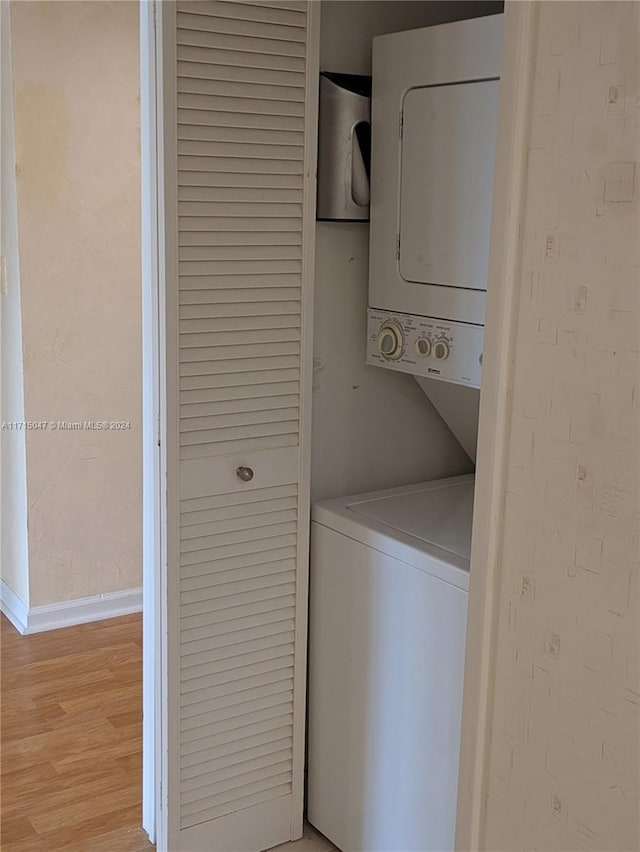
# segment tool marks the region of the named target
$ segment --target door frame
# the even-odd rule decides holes
[[[177,801],[169,801],[168,767],[177,760],[177,738],[171,735],[169,671],[178,665],[177,650],[168,647],[169,624],[177,620],[177,571],[168,569],[178,564],[178,494],[168,488],[168,482],[178,483],[178,453],[170,449],[177,446],[178,416],[169,417],[167,398],[174,398],[178,379],[176,310],[167,310],[168,300],[177,296],[177,288],[167,285],[167,270],[177,270],[177,235],[166,233],[165,210],[177,204],[170,176],[177,168],[177,153],[170,126],[176,111],[171,87],[163,86],[163,73],[176,62],[174,40],[176,3],[159,0],[140,0],[140,38],[142,233],[143,350],[143,829],[160,852],[178,848]],[[311,426],[317,138],[320,25],[320,2],[309,0],[307,17],[303,215],[303,251],[301,325],[300,434],[299,553],[308,553],[310,529]],[[294,753],[291,839],[303,836],[304,748],[306,717],[306,666],[308,571],[298,568],[294,681],[305,681],[295,689],[294,742],[302,743]]]
[[[527,145],[538,7],[536,0],[506,0],[504,44],[492,213],[492,224],[483,361],[483,377],[480,407],[471,560],[456,834],[456,851],[482,850],[493,704],[494,666],[498,627],[498,606],[501,587],[501,548],[504,517],[504,498],[510,430],[510,410],[520,285],[523,212],[526,188]]]
[[[493,694],[493,664],[497,632],[497,606],[500,589],[500,546],[502,537],[503,501],[509,433],[509,408],[521,254],[520,230],[525,190],[526,145],[537,12],[536,0],[507,1],[505,11],[505,40],[494,196],[487,304],[483,391],[481,395],[469,603],[456,842],[456,850],[481,849]],[[143,346],[144,557],[143,562],[144,663],[143,670],[143,826],[160,851],[171,847],[168,836],[167,765],[169,742],[166,715],[161,712],[167,697],[167,610],[170,499],[165,486],[168,466],[167,449],[176,424],[167,423],[163,389],[168,379],[167,329],[165,325],[165,258],[170,248],[165,243],[162,199],[164,190],[163,172],[157,168],[164,158],[163,140],[157,132],[164,115],[162,92],[163,18],[172,4],[140,0],[141,68]],[[309,60],[311,69],[318,67],[319,4],[311,1],[309,11]],[[308,286],[303,326],[311,352],[312,288]],[[310,417],[305,419],[301,433],[303,460],[309,457]],[[311,359],[306,353],[302,395],[311,396]],[[313,274],[313,250],[308,252],[304,273],[309,281]],[[315,183],[315,150],[304,178]],[[306,212],[305,238],[315,229],[314,216]],[[309,491],[309,464],[305,463],[305,490]],[[318,100],[312,84],[307,93],[313,102]],[[309,110],[314,123],[317,110]]]
[[[168,417],[166,398],[176,384],[176,355],[175,330],[167,328],[167,268],[175,267],[175,241],[166,239],[165,206],[168,201],[163,164],[168,160],[166,135],[163,131],[167,102],[163,84],[164,57],[167,53],[164,43],[164,23],[168,14],[175,13],[175,4],[156,0],[140,0],[141,165],[142,201],[143,381],[143,790],[142,816],[143,827],[158,850],[167,850],[174,845],[169,835],[168,768],[169,749],[175,748],[168,734],[168,672],[169,666],[168,619],[177,615],[169,604],[171,549],[175,536],[177,504],[167,488],[169,465],[177,466],[177,453],[169,453],[177,434],[177,412],[173,420]]]
[[[156,0],[140,0],[141,193],[142,279],[143,459],[143,785],[142,824],[150,839],[161,848],[159,833],[162,805],[160,772],[163,762],[161,758],[162,686],[165,648],[163,643],[162,596],[166,581],[166,541],[163,535],[165,514],[163,481],[166,470],[161,437],[161,409],[160,390],[163,379],[161,366],[164,362],[164,333],[160,331],[164,312],[159,309],[164,299],[164,278],[159,260],[163,252],[162,230],[160,226],[159,181],[158,163],[162,160],[156,124],[161,110],[156,19]]]

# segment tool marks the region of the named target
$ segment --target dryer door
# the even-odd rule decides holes
[[[404,281],[486,291],[497,119],[499,80],[472,82],[410,89],[404,99],[403,112],[402,165],[400,199],[400,273]]]

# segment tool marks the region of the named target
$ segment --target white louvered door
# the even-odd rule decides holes
[[[299,836],[302,828],[309,490],[308,439],[310,423],[311,328],[317,61],[317,4],[312,2],[187,0],[158,5],[161,46],[158,72],[163,116],[159,155],[163,167],[161,239],[164,244],[164,390],[162,436],[167,477],[166,680],[162,760],[165,827],[159,826],[159,846],[177,850],[260,850]],[[246,482],[237,475],[238,468],[249,468],[254,476]]]

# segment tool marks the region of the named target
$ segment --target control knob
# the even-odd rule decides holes
[[[430,356],[432,347],[431,345],[431,341],[427,338],[422,337],[417,339],[415,346],[416,351],[419,356]]]
[[[437,360],[445,360],[449,356],[450,350],[447,341],[443,339],[439,339],[434,343],[433,348],[433,357]]]
[[[378,332],[377,339],[377,348],[381,355],[387,360],[397,360],[402,355],[404,342],[404,337],[402,329],[396,321],[388,321],[383,323]]]

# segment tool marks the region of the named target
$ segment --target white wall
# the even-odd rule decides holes
[[[321,0],[322,7],[320,58],[321,70],[357,74],[371,74],[372,39],[378,35],[412,29],[462,19],[502,12],[503,3],[496,0],[471,0],[460,2],[452,0],[382,0]]]
[[[314,353],[320,368],[316,370],[313,409],[312,492],[313,500],[468,472],[473,469],[469,459],[411,376],[365,365],[366,315],[368,279],[368,223],[317,223]],[[320,62],[322,71],[371,74],[371,40],[373,36],[500,10],[500,3],[401,2],[359,2],[322,0]]]
[[[24,420],[23,371],[19,251],[17,209],[15,138],[11,53],[9,4],[3,2],[0,6],[1,63],[0,76],[1,81],[0,104],[1,115],[0,166],[1,197],[0,202],[0,254],[4,259],[0,314],[0,419],[2,426],[0,434],[0,578],[27,605],[29,600],[27,511],[25,430],[8,428],[11,422],[20,423]]]
[[[21,285],[25,415],[30,421],[129,421],[132,427],[121,431],[45,430],[26,433],[29,539],[30,605],[37,606],[141,587],[141,341],[138,3],[132,2],[33,2],[11,4]]]
[[[489,765],[483,850],[636,850],[640,848],[638,796],[640,792],[640,492],[640,275],[639,129],[638,118],[640,3],[538,3],[528,153],[513,391],[510,397],[510,432],[504,500],[505,516],[498,562],[501,574]]]
[[[354,493],[466,472],[472,469],[471,462],[411,376],[365,365],[368,267],[368,224],[317,223],[314,357],[324,365],[315,371],[313,404],[312,463],[312,498],[316,500],[349,493]]]

